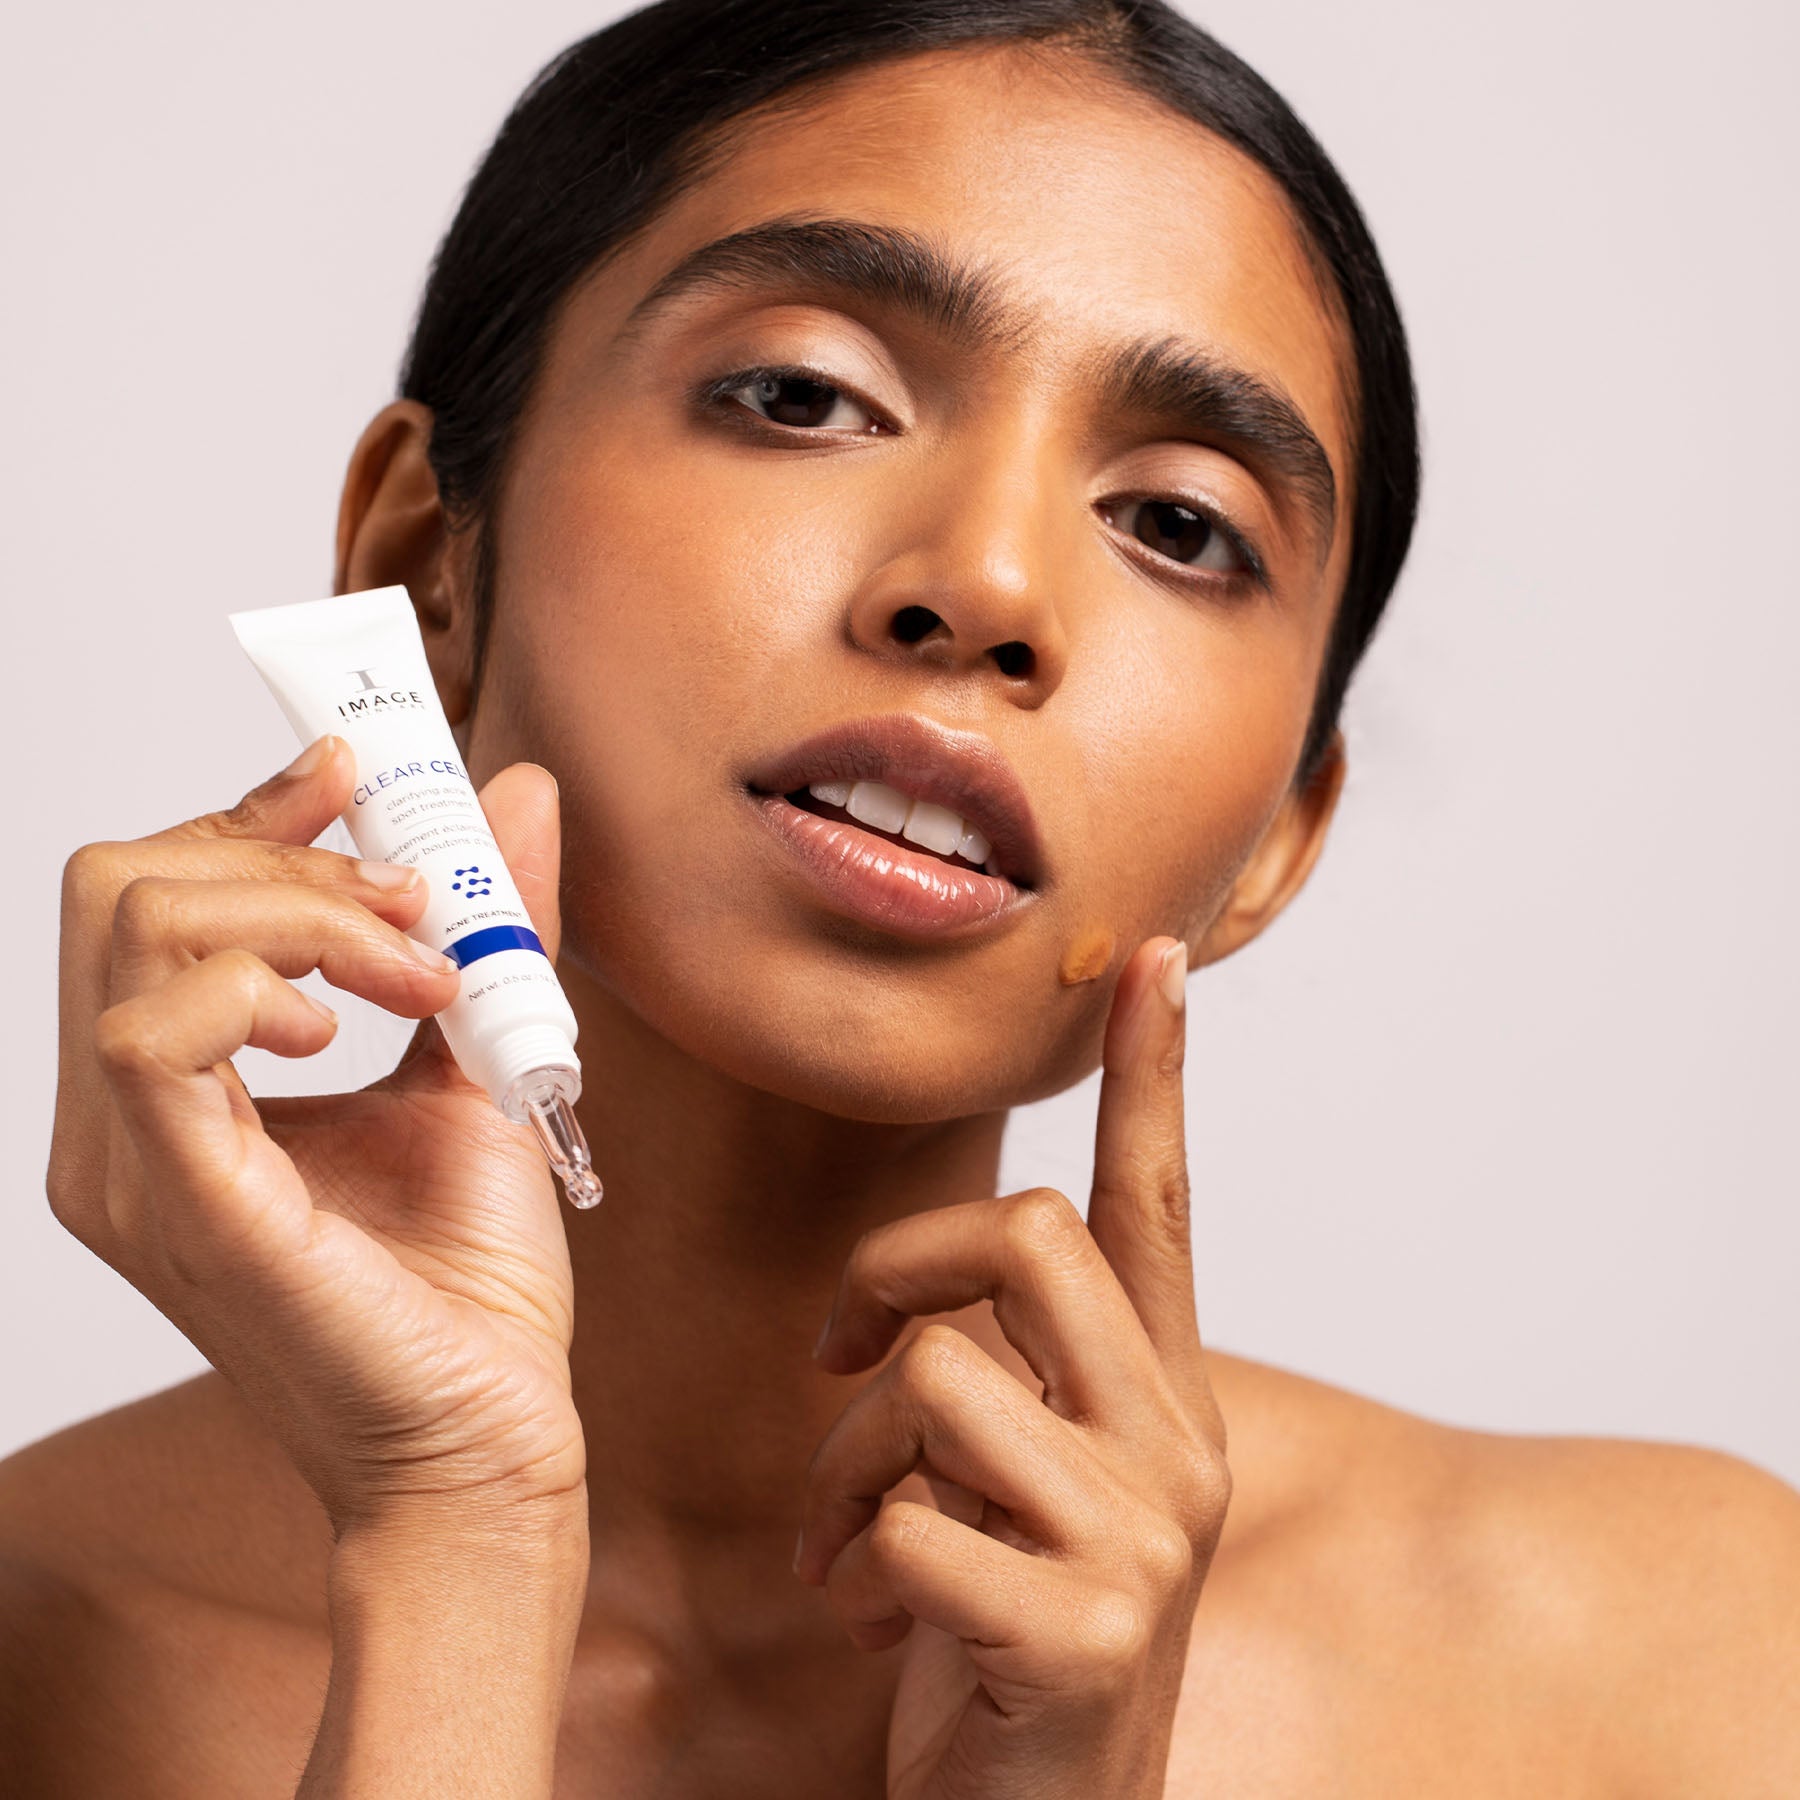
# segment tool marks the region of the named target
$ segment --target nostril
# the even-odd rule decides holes
[[[929,609],[918,605],[910,605],[901,609],[895,616],[892,627],[896,637],[903,643],[912,644],[927,636],[938,621],[938,616]]]
[[[1024,676],[1030,674],[1034,661],[1034,656],[1029,646],[1016,640],[995,647],[993,654],[997,665],[1002,673],[1010,677]]]

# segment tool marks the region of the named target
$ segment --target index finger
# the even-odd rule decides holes
[[[1195,1302],[1183,1088],[1186,1030],[1186,945],[1176,938],[1158,937],[1145,942],[1125,965],[1116,987],[1105,1036],[1088,1226],[1133,1304],[1155,1350],[1181,1391],[1209,1412],[1214,1410],[1202,1360]]]
[[[364,863],[310,845],[348,802],[355,762],[344,739],[329,734],[310,745],[288,767],[251,790],[235,805],[138,838],[79,846],[64,866],[60,898],[58,1085],[53,1143],[56,1154],[68,1158],[70,1137],[88,1143],[93,1123],[87,1100],[96,1077],[91,1034],[95,1019],[107,1003],[111,977],[112,919],[122,891],[138,875],[247,877],[265,865],[273,875],[345,890],[397,927],[416,917],[424,898],[423,885],[391,886],[392,877],[409,878],[415,872]]]
[[[256,839],[309,845],[348,804],[356,770],[345,739],[327,733],[307,746],[288,766],[251,789],[235,806],[206,813],[147,835],[145,842],[213,838]]]

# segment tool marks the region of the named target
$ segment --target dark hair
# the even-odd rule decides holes
[[[400,393],[433,409],[430,460],[455,527],[476,526],[473,684],[478,687],[494,592],[494,508],[511,435],[525,405],[556,305],[582,275],[623,243],[705,167],[707,148],[729,121],[801,83],[875,61],[981,40],[1071,44],[1121,79],[1202,125],[1264,166],[1287,194],[1311,260],[1333,282],[1354,355],[1348,382],[1355,457],[1351,556],[1294,782],[1311,781],[1338,721],[1344,696],[1397,580],[1416,518],[1420,475],[1415,395],[1403,326],[1379,256],[1355,200],[1318,143],[1274,89],[1228,49],[1160,0],[660,0],[569,46],[544,67],[517,100],[471,180],[433,261],[401,372]]]

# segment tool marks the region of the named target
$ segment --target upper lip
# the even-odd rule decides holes
[[[763,794],[784,794],[831,778],[881,781],[915,798],[945,806],[982,832],[999,872],[1022,889],[1038,884],[1043,870],[1042,845],[1024,786],[1006,758],[991,741],[974,732],[956,730],[916,714],[896,713],[847,722],[824,729],[781,752],[746,777],[749,787]]]

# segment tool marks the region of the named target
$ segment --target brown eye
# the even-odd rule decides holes
[[[1137,515],[1129,528],[1134,537],[1160,554],[1178,562],[1223,573],[1238,573],[1249,566],[1227,533],[1207,515],[1174,500],[1141,500],[1126,503]]]
[[[841,428],[868,430],[875,429],[867,415],[844,395],[841,389],[803,375],[768,372],[730,391],[752,409],[775,424],[799,428],[822,428],[835,423]],[[849,409],[853,416],[848,420],[832,418],[841,406]]]

